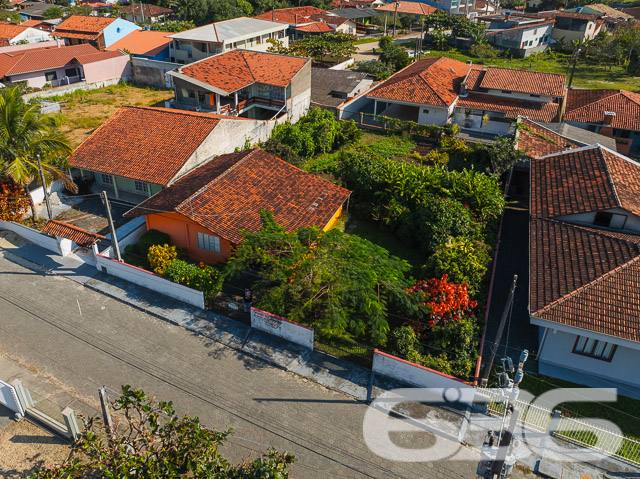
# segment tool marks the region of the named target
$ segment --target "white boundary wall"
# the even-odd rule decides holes
[[[32,199],[34,205],[38,205],[43,202],[45,198],[44,194],[44,190],[41,185],[39,187],[29,192]],[[64,183],[60,180],[55,180],[47,188],[50,194],[53,192],[61,192],[64,188]]]
[[[375,350],[374,352],[372,370],[375,374],[380,374],[403,381],[422,388],[447,389],[452,389],[451,395],[445,392],[447,398],[451,400],[457,400],[470,406],[473,402],[475,393],[475,388],[459,379],[391,355]]]
[[[116,261],[103,255],[99,254],[96,257],[96,268],[99,270],[128,281],[156,292],[173,298],[203,309],[205,308],[204,297],[203,292],[181,285],[165,279],[160,276],[137,267]]]
[[[12,231],[29,241],[58,254],[62,254],[58,241],[55,236],[50,236],[46,234],[17,223],[5,221],[0,221],[0,229]]]
[[[285,319],[275,315],[252,307],[251,310],[251,327],[299,344],[312,350],[314,346],[314,329]]]
[[[143,216],[134,219],[124,224],[116,230],[116,234],[121,254],[123,254],[126,247],[137,243],[142,235],[147,231],[145,217]],[[110,258],[114,258],[114,254],[112,246],[109,246],[100,253]],[[112,235],[109,232],[105,237],[110,240]]]
[[[0,380],[0,404],[4,405],[9,409],[16,413],[18,413],[23,417],[25,413],[20,403],[16,392],[14,387],[4,381]]]

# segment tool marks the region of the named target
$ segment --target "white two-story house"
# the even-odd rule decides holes
[[[640,315],[640,164],[600,145],[593,145],[531,159],[530,282],[529,309],[531,323],[539,327],[538,369],[539,373],[594,387],[616,387],[621,395],[640,397]]]

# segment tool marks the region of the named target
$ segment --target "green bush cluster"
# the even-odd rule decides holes
[[[202,263],[198,265],[178,259],[171,262],[166,268],[164,272],[164,277],[174,282],[203,292],[206,298],[210,298],[216,295],[221,289],[221,283],[219,280],[219,273],[217,269],[209,265]]]
[[[409,155],[416,147],[416,143],[408,136],[391,135],[369,145],[365,145],[358,147],[358,151],[374,154],[386,159],[391,159],[397,157],[401,157]]]
[[[376,60],[369,60],[367,61],[357,62],[353,68],[354,71],[362,72],[367,73],[371,75],[375,75],[378,81],[384,80],[393,74],[395,70],[393,66]]]
[[[300,158],[308,161],[315,153],[326,153],[345,145],[356,142],[362,134],[353,121],[345,122],[337,120],[333,114],[327,110],[314,108],[306,115],[299,119],[295,125],[289,122],[276,126],[271,137],[279,143],[274,142],[265,144],[265,149],[276,155],[279,150],[275,150],[276,145],[280,150],[282,145],[286,146]]]
[[[123,256],[125,262],[148,270],[151,268],[148,259],[149,248],[154,245],[162,245],[170,243],[170,237],[168,234],[152,229],[143,234],[135,245],[128,245],[125,249]]]

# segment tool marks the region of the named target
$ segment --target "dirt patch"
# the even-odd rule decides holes
[[[12,422],[0,432],[0,478],[18,478],[27,477],[39,468],[63,462],[69,454],[70,448],[69,444],[56,436],[25,420],[18,422]]]
[[[66,135],[70,144],[74,148],[84,141],[95,129],[101,125],[119,108],[125,105],[148,106],[157,106],[164,107],[164,101],[173,98],[173,92],[169,90],[159,90],[124,84],[119,84],[95,90],[68,95],[61,99],[61,112],[55,115],[58,121],[60,131]]]

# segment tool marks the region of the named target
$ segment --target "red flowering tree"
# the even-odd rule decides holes
[[[6,181],[0,181],[0,220],[9,221],[20,222],[27,213],[30,206],[30,199],[25,196],[25,192],[23,188],[12,182]]]
[[[445,324],[452,321],[457,321],[462,318],[471,316],[473,308],[477,306],[476,301],[470,300],[467,284],[456,284],[447,281],[448,275],[444,273],[440,279],[434,278],[417,281],[413,286],[408,289],[408,293],[417,304],[418,310],[424,318],[426,318],[430,327],[440,324]]]

